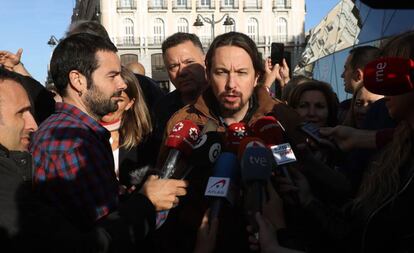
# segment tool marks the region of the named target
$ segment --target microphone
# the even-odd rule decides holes
[[[295,155],[289,143],[284,140],[284,132],[276,118],[272,116],[266,116],[257,120],[252,126],[252,131],[254,135],[264,140],[266,144],[272,152],[274,159],[276,163],[280,168],[285,177],[292,181],[285,164],[291,163],[296,161]]]
[[[383,95],[391,95],[389,96],[399,95],[410,92],[414,90],[414,61],[410,59],[406,59],[397,57],[385,57],[373,61],[367,64],[364,69],[364,85],[367,90],[373,93]]]
[[[183,174],[181,177],[183,179],[191,172],[194,167],[199,167],[199,166],[211,168],[211,167],[216,161],[221,153],[223,148],[223,144],[222,135],[217,132],[208,132],[200,136],[195,145],[189,162],[190,166]]]
[[[243,154],[246,148],[251,147],[266,147],[266,146],[263,140],[257,137],[247,137],[240,141],[238,152],[238,160],[241,161]]]
[[[237,153],[239,147],[240,141],[249,136],[249,132],[248,128],[245,123],[240,122],[238,123],[233,123],[228,126],[226,133],[226,138],[227,150],[234,153]]]
[[[266,147],[252,146],[246,148],[243,153],[240,166],[241,166],[241,176],[244,188],[243,194],[245,207],[249,223],[253,226],[253,230],[257,238],[258,227],[255,218],[255,212],[262,212],[263,196],[265,193],[265,187],[271,175],[272,165],[274,162],[270,152]]]
[[[209,218],[210,222],[213,218],[218,217],[218,216],[222,207],[225,203],[233,204],[236,192],[234,185],[239,169],[239,163],[237,159],[236,155],[230,152],[223,152],[219,156],[213,169],[213,175],[209,178],[205,192],[205,196],[210,196],[210,211]]]
[[[170,148],[167,158],[161,170],[161,174],[160,178],[164,179],[167,178],[171,178],[175,171],[180,158],[182,155],[189,156],[197,140],[198,140],[200,131],[196,124],[189,120],[183,120],[176,123],[173,128],[169,136],[167,137],[165,146]]]

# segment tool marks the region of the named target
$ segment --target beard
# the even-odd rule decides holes
[[[219,103],[220,109],[224,117],[225,116],[230,116],[238,112],[243,109],[246,103],[243,102],[243,94],[239,92],[233,93],[230,94],[234,96],[239,98],[234,102],[228,101],[226,101],[226,96],[230,95],[229,94],[229,93],[224,92],[219,95]]]
[[[100,119],[104,116],[109,113],[114,112],[118,109],[118,101],[111,98],[116,97],[120,97],[122,92],[122,91],[117,92],[112,94],[111,96],[107,98],[103,92],[92,82],[91,86],[90,87],[85,95],[85,103],[89,112],[90,113],[99,119]]]

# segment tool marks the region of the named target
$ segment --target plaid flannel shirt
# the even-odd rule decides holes
[[[88,229],[96,220],[114,210],[118,203],[118,184],[114,171],[114,161],[109,141],[110,133],[95,120],[74,106],[64,103],[56,103],[56,112],[41,124],[37,132],[33,135],[31,150],[34,162],[34,182],[35,188],[46,201],[59,208],[70,220],[81,228]]]

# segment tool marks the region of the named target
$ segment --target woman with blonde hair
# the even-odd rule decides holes
[[[115,166],[115,172],[121,184],[128,188],[141,183],[149,168],[154,166],[156,158],[156,152],[151,140],[152,126],[150,114],[142,94],[142,91],[134,74],[126,68],[122,66],[121,75],[128,87],[121,93],[121,99],[118,103],[118,110],[103,117],[100,123],[111,132],[111,137],[110,141],[114,156]]]

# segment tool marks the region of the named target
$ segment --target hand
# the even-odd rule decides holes
[[[369,148],[373,149],[376,148],[376,131],[373,131],[357,129],[351,127],[339,125],[333,128],[328,127],[324,128],[320,128],[320,134],[324,136],[328,137],[336,143],[340,149],[344,151],[348,151],[357,148]]]
[[[4,68],[10,71],[11,71],[15,72],[24,76],[31,76],[30,74],[23,65],[20,60],[22,55],[23,49],[19,48],[16,54],[6,51],[0,51],[0,65],[3,65]]]
[[[206,253],[213,252],[215,248],[217,235],[218,225],[218,219],[217,217],[213,218],[213,220],[209,222],[209,211],[211,210],[207,210],[204,215],[200,226],[198,230],[197,237],[196,245],[195,248],[194,253]]]
[[[284,200],[292,204],[298,204],[296,199],[292,198],[293,196],[297,196],[301,205],[305,206],[311,202],[314,198],[311,192],[309,184],[305,176],[295,168],[291,167],[289,169],[289,173],[292,178],[293,183],[285,177],[280,176],[276,177],[276,181],[279,186],[279,190]]]
[[[284,228],[286,227],[284,213],[283,205],[283,201],[275,190],[271,183],[269,182],[268,181],[267,187],[267,191],[269,198],[269,200],[264,203],[262,208],[263,212],[263,216],[267,218],[276,229]]]
[[[279,64],[272,65],[271,59],[269,58],[268,57],[265,61],[265,68],[264,85],[268,88],[270,88],[273,83],[277,80],[280,82],[282,79],[279,72],[280,72],[280,68]]]
[[[285,59],[283,57],[282,66],[280,66],[279,74],[281,78],[281,83],[283,83],[283,87],[290,81],[289,72],[289,68]]]
[[[14,54],[8,51],[0,51],[0,64],[1,64],[7,69],[11,71],[13,71],[14,67],[20,63],[21,57],[23,51],[24,50],[20,48],[16,53],[17,54]]]
[[[142,187],[140,191],[143,195],[147,196],[152,203],[155,207],[156,211],[168,210],[178,205],[179,201],[178,197],[186,195],[186,188],[188,184],[185,180],[165,179],[159,179],[159,177],[154,175],[150,175]]]

